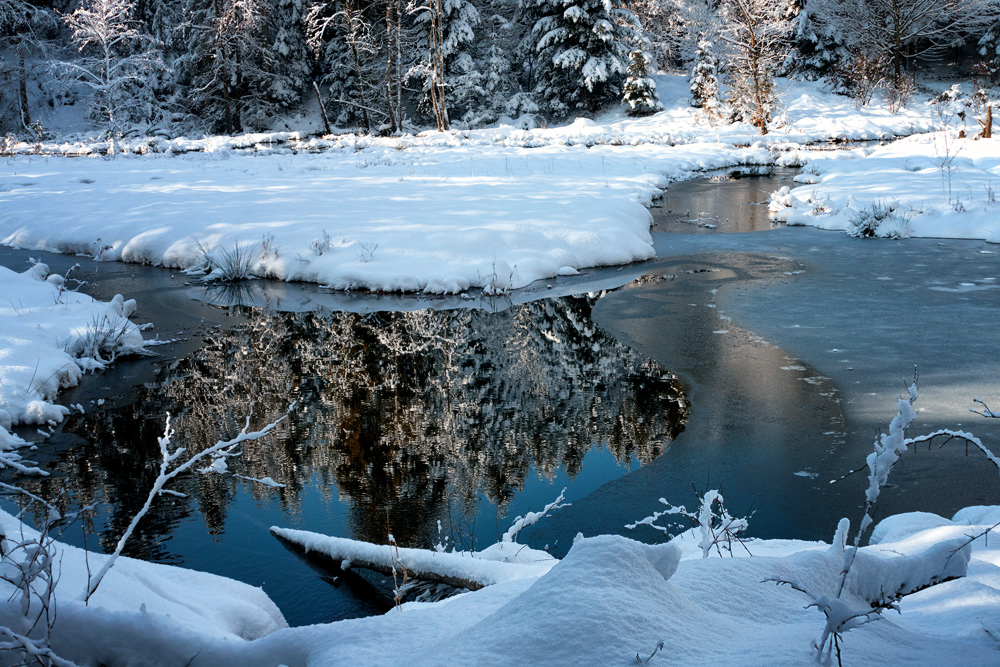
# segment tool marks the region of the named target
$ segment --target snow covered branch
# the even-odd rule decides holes
[[[181,474],[189,470],[197,463],[208,458],[224,462],[225,458],[237,455],[237,447],[244,442],[258,440],[273,431],[279,423],[283,421],[294,407],[293,402],[282,416],[257,431],[249,432],[249,426],[252,410],[239,434],[231,440],[221,441],[191,456],[183,463],[175,464],[187,449],[180,447],[170,450],[171,438],[174,433],[170,423],[170,416],[168,412],[164,433],[158,440],[161,457],[160,470],[143,506],[133,518],[118,542],[115,551],[108,557],[95,575],[89,579],[86,589],[78,599],[88,602],[121,553],[138,524],[149,510],[158,495],[171,492],[164,488],[166,484]]]
[[[551,512],[570,505],[572,503],[564,503],[566,488],[563,488],[558,497],[552,502],[546,505],[541,512],[529,512],[522,517],[518,516],[502,537],[502,542],[511,543],[516,543],[518,535],[523,528],[533,525],[546,516]]]

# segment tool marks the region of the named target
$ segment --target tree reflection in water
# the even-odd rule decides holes
[[[249,493],[262,502],[279,494],[284,513],[298,514],[304,487],[312,484],[349,507],[352,538],[384,542],[389,521],[400,545],[428,546],[437,539],[437,519],[454,528],[475,515],[482,495],[502,509],[534,470],[548,478],[561,468],[571,477],[579,472],[586,452],[597,446],[607,448],[619,462],[647,462],[660,455],[682,428],[688,411],[675,378],[657,365],[600,332],[589,317],[596,295],[538,301],[497,312],[463,310],[368,314],[247,312],[248,322],[231,330],[213,329],[198,354],[163,365],[158,382],[144,386],[133,405],[79,416],[71,427],[93,445],[67,447],[59,467],[69,487],[67,504],[102,499],[109,504],[106,525],[97,527],[102,547],[111,549],[153,482],[158,461],[156,438],[162,431],[165,412],[172,413],[178,441],[195,452],[237,432],[252,405],[254,426],[273,419],[296,400],[294,412],[271,438],[247,444],[243,456],[232,461],[230,469],[252,478],[271,477],[287,486],[277,491],[228,476],[194,474],[174,485],[189,498],[161,498],[126,551],[132,555],[170,563],[167,541],[176,524],[197,511],[213,535],[224,532],[227,513],[238,493]],[[36,481],[35,489],[53,494],[63,480]]]

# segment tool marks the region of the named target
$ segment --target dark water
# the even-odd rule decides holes
[[[666,370],[601,332],[590,319],[596,295],[541,300],[494,311],[475,309],[363,314],[325,311],[292,313],[245,308],[231,314],[234,326],[210,325],[199,333],[199,350],[182,358],[154,361],[128,400],[71,417],[47,446],[46,466],[57,476],[27,484],[50,498],[62,490],[66,505],[101,503],[90,525],[102,549],[110,550],[144,500],[160,464],[156,442],[170,413],[175,444],[196,452],[237,433],[252,408],[255,426],[277,418],[294,399],[296,406],[272,438],[244,445],[242,456],[230,462],[230,470],[249,478],[269,477],[287,486],[278,490],[230,476],[193,474],[171,485],[189,497],[158,500],[127,547],[126,555],[216,572],[265,587],[292,624],[320,622],[380,611],[386,601],[362,581],[337,579],[335,588],[321,582],[267,533],[272,524],[384,543],[390,530],[400,545],[428,547],[442,540],[463,548],[482,548],[497,540],[516,514],[539,509],[566,486],[569,498],[583,497],[604,483],[657,458],[684,427],[687,411],[679,383]],[[566,549],[542,533],[525,536],[560,553]],[[66,393],[66,402],[87,402],[84,390]]]

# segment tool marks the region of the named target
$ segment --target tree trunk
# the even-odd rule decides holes
[[[25,130],[30,130],[31,121],[27,90],[27,70],[25,63],[24,45],[22,40],[18,46],[18,82],[19,94],[20,116],[22,125]]]
[[[386,29],[386,34],[388,41],[386,52],[385,83],[385,91],[386,105],[391,132],[396,133],[399,128],[394,110],[394,98],[392,84],[392,79],[395,68],[394,60],[395,56],[395,46],[393,42],[395,36],[392,29],[393,23],[392,17],[393,9],[393,2],[386,2],[386,9],[385,21]]]
[[[443,36],[443,22],[442,9],[440,0],[435,0],[430,8],[430,27],[431,49],[430,53],[431,67],[430,94],[432,106],[435,115],[438,132],[449,130],[449,122],[445,99],[445,93],[444,60],[442,48]]]
[[[230,95],[229,90],[229,85],[227,81],[223,81],[223,93],[224,111],[226,126],[226,131],[228,135],[232,135],[234,130],[233,125],[233,120]]]
[[[981,133],[982,138],[991,138],[992,134],[992,106],[988,104],[986,111],[986,118],[983,126],[982,135]]]
[[[322,100],[319,87],[316,81],[314,79],[313,85],[321,113],[322,119],[324,123],[326,134],[332,134],[332,132],[325,107]]]

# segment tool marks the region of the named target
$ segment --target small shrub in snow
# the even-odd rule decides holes
[[[733,556],[733,543],[737,542],[750,553],[738,535],[748,529],[748,517],[736,518],[730,515],[724,505],[724,501],[720,490],[710,490],[703,495],[698,495],[699,504],[696,511],[688,511],[685,506],[674,506],[663,498],[658,501],[668,508],[625,526],[631,530],[641,525],[646,525],[665,534],[669,534],[670,527],[656,523],[661,517],[674,515],[683,516],[697,523],[702,538],[699,543],[703,558],[708,558],[713,549],[722,557],[724,550]]]
[[[312,240],[309,245],[309,249],[317,256],[321,256],[328,250],[332,249],[333,243],[331,238],[326,230],[323,230],[321,238],[320,236]]]
[[[272,234],[266,234],[262,236],[261,247],[262,259],[265,260],[272,258],[277,259],[279,255],[279,252],[276,241],[276,237]]]
[[[202,253],[202,258],[198,263],[185,270],[185,274],[193,276],[199,276],[202,282],[234,282],[251,278],[256,275],[256,268],[262,258],[263,253],[260,244],[237,244],[232,248],[217,247],[211,250],[206,249],[199,241],[198,246]]]
[[[898,212],[900,204],[896,201],[890,202],[882,200],[877,200],[852,213],[847,226],[847,231],[850,236],[866,238],[884,238],[897,239],[909,236],[910,230],[908,216]]]
[[[361,262],[366,263],[371,261],[378,247],[379,243],[364,243],[358,242],[359,251],[356,254]]]
[[[118,357],[133,354],[148,355],[149,352],[145,350],[138,327],[124,316],[111,313],[99,318],[94,318],[83,333],[78,335],[67,343],[65,347],[66,351],[75,357],[94,360],[99,368],[112,362]]]
[[[869,104],[875,93],[885,83],[885,74],[890,65],[884,57],[869,53],[862,49],[853,49],[846,58],[833,64],[831,70],[826,79],[836,92],[843,92],[854,98],[855,106],[859,109]]]

